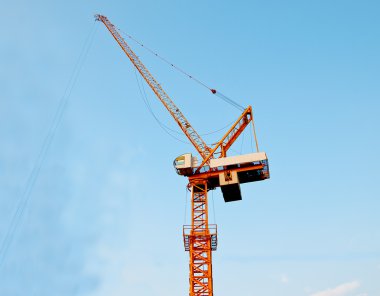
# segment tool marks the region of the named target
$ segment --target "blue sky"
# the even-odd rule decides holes
[[[36,163],[62,97],[67,103],[23,213],[12,235],[12,241],[0,264],[0,296],[83,295],[158,295],[186,295],[188,290],[188,256],[182,245],[182,225],[189,222],[186,179],[175,175],[171,161],[182,153],[195,151],[191,146],[175,140],[162,130],[143,103],[132,66],[101,23],[94,24],[93,14],[105,14],[113,23],[191,74],[245,106],[253,105],[260,147],[269,157],[272,178],[268,181],[242,185],[243,201],[225,205],[219,190],[210,193],[211,221],[218,223],[219,249],[213,255],[215,295],[312,296],[380,296],[380,176],[379,172],[380,50],[380,4],[374,1],[78,1],[2,1],[3,14],[0,23],[0,242],[4,241]],[[239,116],[238,111],[142,50],[132,41],[131,45],[200,134],[218,130]],[[91,33],[92,42],[70,96],[63,96],[85,41]],[[151,92],[147,91],[152,110],[160,121],[172,128],[177,126]],[[251,136],[247,131],[234,147],[234,153],[251,153]],[[224,131],[204,137],[207,143],[214,143]]]

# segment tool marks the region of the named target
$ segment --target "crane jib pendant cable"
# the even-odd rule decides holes
[[[166,59],[153,50],[146,46],[135,38],[127,33],[116,27],[115,27],[119,32],[126,36],[133,41],[149,52],[153,55],[157,57],[167,64],[169,65],[179,72],[191,79],[195,81],[195,82],[211,91],[211,93],[215,95],[229,104],[241,111],[244,111],[245,108],[236,102],[215,89],[211,88],[206,84],[192,75],[191,75],[182,69]]]

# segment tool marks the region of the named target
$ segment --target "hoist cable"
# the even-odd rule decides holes
[[[245,133],[243,131],[242,136],[242,138],[240,150],[240,154],[242,154],[244,142]]]
[[[205,133],[199,135],[204,136],[205,136],[209,135],[214,134],[223,130],[231,126],[235,121],[236,120],[232,121],[223,127],[217,130],[209,132],[210,133]]]
[[[217,224],[216,217],[214,202],[214,190],[212,190],[212,204],[213,212],[214,224]]]
[[[146,46],[135,38],[127,33],[116,27],[115,28],[121,33],[119,34],[124,35],[126,36],[133,41],[152,54],[184,75],[198,83],[200,85],[206,88],[218,97],[240,110],[243,111],[246,109],[236,102],[224,95],[220,92],[210,87],[203,82],[192,75],[191,75],[185,71],[181,68],[177,66],[148,47]]]
[[[253,151],[253,138],[252,133],[249,133],[250,137],[251,151]]]
[[[148,96],[144,86],[144,82],[142,77],[140,75],[140,84],[138,81],[139,86],[141,84],[141,88],[143,92],[143,98],[145,103],[148,108],[148,109],[152,115],[159,124],[160,125],[166,129],[178,134],[179,135],[186,136],[181,132],[177,131],[171,128],[166,125],[161,121],[158,118],[154,113],[152,109],[151,105],[149,102]],[[136,69],[134,69],[135,71],[135,77],[137,74]]]
[[[257,138],[255,126],[254,121],[254,117],[252,113],[252,123],[253,133],[255,141],[256,147],[256,151],[259,152],[259,148]]]
[[[219,92],[220,91],[213,90],[214,92],[213,93],[220,98],[226,102],[230,104],[241,111],[243,111],[246,109],[240,105],[236,102]]]
[[[85,41],[78,59],[63,95],[60,100],[52,121],[51,125],[43,142],[39,153],[37,159],[25,185],[25,187],[11,220],[0,248],[0,268],[5,260],[8,251],[26,208],[37,180],[51,144],[62,119],[66,105],[78,78],[80,72],[82,68],[95,34],[96,28],[95,23]]]
[[[160,127],[171,137],[176,140],[185,144],[191,145],[191,144],[180,139],[176,137],[169,132],[167,131],[168,127],[161,122],[154,113],[151,108],[146,97],[146,95],[143,84],[140,86],[140,81],[139,83],[137,75],[136,70],[134,72],[138,86],[141,97],[149,112],[153,117]]]
[[[185,198],[185,205],[184,220],[184,225],[186,225],[187,219],[187,212],[188,196],[188,190],[189,189],[185,188],[186,193]]]
[[[149,112],[153,117],[158,124],[167,134],[173,138],[178,141],[186,144],[191,145],[190,143],[182,140],[170,133],[171,132],[175,133],[181,136],[186,137],[183,133],[175,130],[171,128],[166,125],[155,115],[149,102],[148,96],[145,89],[144,84],[144,80],[143,82],[141,76],[139,82],[138,77],[136,70],[136,68],[134,72],[139,91],[141,97]],[[202,136],[214,134],[227,128],[236,121],[232,121],[232,122],[217,130],[208,133],[200,134]]]
[[[120,33],[126,36],[133,41],[139,45],[144,48],[149,52],[155,56],[160,59],[167,64],[171,66],[178,71],[191,79],[192,79],[199,84],[204,87],[211,91],[212,91],[212,88],[211,88],[201,81],[193,76],[189,74],[179,67],[169,61],[139,41],[132,36],[118,28],[116,28]]]

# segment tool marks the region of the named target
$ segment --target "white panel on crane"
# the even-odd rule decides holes
[[[246,163],[250,163],[254,162],[267,160],[267,156],[265,152],[257,152],[255,153],[247,154],[243,155],[226,157],[222,158],[212,159],[210,161],[210,167],[213,168],[224,166],[234,165]]]

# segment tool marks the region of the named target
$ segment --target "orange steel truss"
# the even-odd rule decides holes
[[[212,251],[215,251],[217,247],[217,228],[215,224],[209,225],[208,222],[208,207],[207,194],[208,188],[207,183],[207,179],[199,179],[191,182],[189,185],[192,195],[192,225],[184,225],[183,234],[185,250],[189,252],[190,257],[189,268],[190,269],[189,276],[189,296],[213,296],[212,265]]]
[[[252,107],[248,106],[228,131],[216,145],[212,149],[210,153],[207,157],[204,157],[202,162],[196,170],[195,174],[198,174],[204,166],[208,163],[211,158],[225,157],[228,149],[229,149],[239,136],[253,119],[252,112]]]
[[[189,252],[190,258],[189,266],[190,270],[189,283],[190,283],[189,296],[213,296],[212,263],[212,251],[215,251],[217,247],[217,226],[214,224],[208,224],[208,203],[207,196],[208,190],[214,189],[218,186],[219,174],[230,168],[210,168],[209,164],[211,159],[225,157],[228,150],[246,128],[253,120],[252,107],[248,106],[218,143],[212,148],[208,147],[204,141],[191,125],[180,110],[149,71],[119,33],[118,29],[104,15],[95,15],[96,20],[102,22],[147,83],[193,145],[202,158],[201,164],[193,170],[191,174],[185,176],[189,177],[189,188],[192,194],[192,218],[191,225],[183,225],[183,235],[185,250]],[[242,172],[255,170],[259,171],[264,169],[264,164],[260,163],[241,166],[234,168],[234,172]],[[260,178],[258,176],[257,180],[263,180],[269,177],[269,172],[263,172]],[[258,149],[255,131],[253,129],[257,151]],[[216,90],[210,90],[215,94]]]

